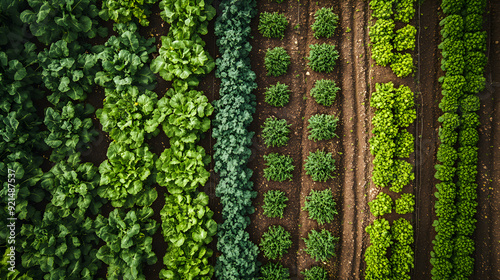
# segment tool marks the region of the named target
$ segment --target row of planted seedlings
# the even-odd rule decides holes
[[[335,207],[336,203],[331,189],[327,188],[321,191],[313,189],[305,199],[303,210],[308,211],[310,220],[315,220],[321,227],[332,222],[337,211]],[[338,238],[325,228],[320,231],[313,229],[304,240],[306,246],[305,251],[316,262],[327,263],[335,254],[335,249]],[[262,236],[260,243],[261,250],[266,258],[272,260],[280,260],[292,246],[291,234],[282,225],[272,225]],[[324,182],[334,178],[335,162],[332,153],[325,152],[323,148],[310,153],[304,163],[304,169],[313,181]],[[269,181],[285,182],[293,180],[294,162],[290,155],[279,153],[270,153],[263,156],[267,167],[263,170],[265,178]],[[292,125],[285,119],[270,117],[265,120],[261,136],[266,147],[285,147],[288,143]],[[315,114],[308,119],[309,140],[318,141],[323,145],[335,137],[338,119],[334,114]],[[310,45],[309,66],[313,71],[327,73],[332,72],[339,55],[334,45],[324,43]],[[286,38],[285,31],[288,25],[288,20],[283,14],[262,12],[259,18],[259,30],[265,38]],[[286,74],[291,63],[289,54],[282,46],[267,50],[264,63],[268,76],[280,77]],[[315,22],[310,26],[316,38],[331,38],[334,34],[339,17],[333,13],[333,8],[320,8],[315,14]],[[289,200],[286,193],[280,190],[269,190],[264,195],[263,214],[270,218],[284,218],[285,209]],[[334,103],[336,95],[339,89],[333,80],[324,79],[316,81],[315,87],[311,91],[311,95],[319,105],[329,107]],[[290,100],[292,92],[287,85],[279,82],[266,88],[264,101],[270,106],[285,109]],[[290,279],[289,269],[284,267],[279,263],[269,262],[261,268],[262,279]],[[326,268],[315,265],[301,272],[306,279],[329,279]]]
[[[474,259],[472,255],[475,249],[474,240],[470,237],[474,234],[476,220],[474,217],[477,211],[477,190],[478,134],[480,102],[478,94],[485,89],[486,80],[484,76],[484,70],[487,62],[486,51],[486,33],[483,26],[483,16],[486,6],[486,1],[481,0],[461,1],[453,1],[443,0],[441,6],[446,17],[440,22],[442,41],[438,48],[442,50],[443,59],[440,66],[446,74],[438,80],[442,83],[442,98],[439,106],[443,113],[437,120],[442,123],[439,132],[440,142],[437,153],[439,164],[435,165],[436,170],[435,177],[441,182],[436,185],[436,194],[437,200],[435,206],[437,218],[433,223],[436,233],[431,254],[432,274],[432,279],[467,279],[474,273]]]
[[[391,194],[378,189],[378,193],[374,199],[368,203],[372,214],[376,217],[373,223],[365,228],[370,237],[370,245],[366,250],[364,258],[366,263],[365,279],[386,279],[390,278],[405,279],[409,278],[410,272],[414,265],[414,253],[412,248],[414,241],[414,230],[410,221],[402,217],[394,221],[392,225],[383,216],[392,213],[394,209],[399,216],[414,213],[415,197],[412,191],[406,191],[399,195],[415,178],[412,164],[406,161],[414,151],[414,136],[406,130],[416,120],[416,113],[414,99],[414,94],[409,87],[402,85],[396,88],[392,82],[375,84],[375,90],[371,95],[370,106],[376,109],[372,121],[372,130],[373,136],[370,140],[370,152],[374,155],[372,180],[377,188],[389,187]],[[372,46],[372,57],[378,65],[385,66],[391,64],[392,71],[399,77],[408,75],[414,71],[413,60],[411,53],[392,53],[394,47],[397,51],[414,50],[416,30],[414,26],[408,24],[394,33],[395,24],[393,18],[409,24],[415,14],[414,0],[378,1],[371,0],[369,5],[372,11],[372,17],[378,18],[371,27],[369,33]],[[394,202],[392,196],[400,196]]]

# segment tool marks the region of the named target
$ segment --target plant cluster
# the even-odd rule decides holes
[[[290,180],[291,182],[293,176],[292,173],[294,169],[292,156],[284,155],[277,153],[270,153],[272,154],[262,156],[266,162],[264,164],[268,167],[263,170],[265,178],[269,181],[275,181],[282,182],[286,180]]]
[[[386,214],[392,213],[393,204],[393,200],[392,199],[388,194],[381,192],[380,192],[375,199],[367,203],[369,204],[371,213],[376,217],[381,216],[382,216]]]
[[[260,244],[259,244],[263,252],[265,257],[272,260],[281,259],[282,256],[287,253],[292,245],[291,237],[290,232],[286,231],[282,226],[278,225],[279,226],[270,226],[268,231],[264,232],[261,239]]]
[[[261,271],[262,277],[258,279],[267,280],[289,280],[290,278],[289,270],[288,268],[284,268],[280,263],[274,263],[270,262],[263,266],[262,265]]]
[[[326,280],[328,279],[328,275],[327,271],[324,268],[317,266],[311,268],[301,272],[304,276],[304,279],[307,280]]]
[[[486,62],[485,50],[486,44],[483,28],[483,14],[487,3],[481,0],[463,1],[443,0],[441,6],[446,17],[440,22],[442,41],[438,47],[442,50],[442,60],[441,67],[446,76],[439,78],[442,88],[442,98],[439,106],[444,113],[438,120],[442,123],[439,132],[440,142],[437,157],[440,163],[435,166],[436,170],[435,177],[442,182],[436,185],[437,191],[435,195],[438,199],[435,204],[437,219],[433,223],[436,233],[433,249],[431,253],[432,279],[462,279],[470,277],[474,270],[474,260],[471,256],[474,250],[474,245],[470,238],[474,231],[476,220],[474,216],[477,211],[477,186],[475,182],[477,175],[477,152],[478,134],[477,127],[480,125],[477,112],[480,108],[480,102],[477,94],[485,89],[485,79],[483,75]]]
[[[267,75],[277,77],[285,74],[288,70],[289,65],[291,64],[290,60],[290,56],[284,48],[280,47],[276,47],[272,49],[268,49],[265,55],[264,64],[267,71]]]
[[[264,211],[264,215],[271,218],[283,218],[283,213],[286,206],[286,202],[289,200],[284,192],[279,190],[269,190],[264,195],[264,204],[262,207]]]
[[[221,254],[217,259],[215,270],[215,277],[219,279],[253,279],[258,277],[259,269],[257,258],[259,251],[258,246],[252,242],[246,229],[251,221],[247,216],[256,210],[252,205],[252,199],[256,197],[251,180],[252,172],[247,166],[251,153],[252,138],[254,134],[248,128],[253,119],[252,115],[255,111],[256,101],[252,91],[257,88],[255,81],[256,75],[251,69],[249,54],[252,48],[249,42],[251,31],[250,25],[252,18],[257,15],[256,0],[244,1],[222,0],[219,6],[220,13],[215,24],[215,34],[218,38],[217,43],[221,55],[217,60],[216,77],[221,79],[220,94],[220,99],[214,102],[215,112],[212,135],[216,141],[213,155],[215,164],[214,169],[220,176],[219,183],[216,188],[216,195],[221,198],[223,223],[219,225],[217,247]],[[268,279],[286,279],[278,273],[276,277]],[[234,248],[238,249],[236,254]]]
[[[395,209],[396,213],[401,214],[413,213],[414,212],[415,200],[415,195],[414,195],[410,193],[405,193],[401,195],[401,198],[395,200]]]
[[[277,84],[271,86],[267,88],[266,87],[265,96],[265,102],[272,106],[277,107],[282,107],[288,104],[290,99],[290,96],[291,92],[288,86],[288,85],[277,82]]]
[[[311,26],[311,28],[314,32],[314,37],[317,39],[324,37],[328,38],[332,37],[334,33],[338,23],[339,17],[333,12],[333,8],[326,8],[324,7],[315,12],[315,22]]]
[[[98,15],[106,21],[110,19],[118,23],[129,23],[133,19],[137,20],[140,25],[145,26],[149,26],[149,22],[148,18],[151,13],[151,6],[159,0],[103,0],[101,10]]]
[[[160,15],[164,21],[173,26],[171,34],[176,38],[185,39],[191,38],[194,34],[205,35],[208,33],[208,23],[216,16],[216,9],[211,5],[211,1],[199,0],[191,0],[187,1],[183,0],[161,0],[159,4],[160,11]]]
[[[324,106],[330,106],[334,103],[337,92],[341,89],[336,85],[335,81],[331,80],[322,79],[316,81],[314,86],[311,90],[310,93],[317,103]]]
[[[287,124],[287,121],[284,119],[279,119],[274,117],[270,117],[265,120],[263,127],[262,136],[264,143],[267,147],[278,147],[287,145],[289,138],[290,128],[291,124]]]
[[[305,161],[304,168],[306,170],[306,174],[311,176],[312,181],[326,182],[329,179],[334,178],[335,164],[335,160],[332,154],[319,150],[315,152],[310,152],[309,155]]]
[[[308,211],[310,219],[317,221],[319,225],[332,222],[334,219],[334,215],[338,214],[336,207],[336,203],[334,199],[332,191],[330,189],[326,189],[322,191],[311,190],[310,194],[305,198],[305,205],[301,210]]]
[[[286,28],[288,25],[288,21],[284,15],[276,12],[273,13],[264,12],[260,13],[258,29],[261,34],[265,37],[270,38],[279,38],[283,40]]]
[[[331,232],[324,229],[320,232],[313,229],[309,234],[308,232],[308,237],[303,239],[307,248],[304,251],[310,255],[315,261],[320,261],[325,262],[329,259],[335,256],[335,248],[338,241],[340,237],[335,237]]]
[[[333,115],[318,114],[312,116],[308,119],[309,124],[307,128],[309,129],[309,134],[308,139],[316,141],[327,140],[332,139],[339,136],[335,133],[339,119]]]
[[[310,50],[309,56],[306,58],[309,60],[308,65],[313,70],[317,72],[322,72],[329,73],[333,71],[335,64],[336,66],[336,61],[339,57],[339,53],[336,49],[335,45],[332,45],[324,43],[322,44],[314,44],[309,46]]]

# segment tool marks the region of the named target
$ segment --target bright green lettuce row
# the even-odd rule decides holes
[[[394,58],[394,52],[393,54],[394,46],[390,41],[385,41],[378,43],[372,44],[372,59],[379,65],[384,67],[391,64]]]
[[[148,90],[141,91],[136,86],[128,87],[121,91],[110,89],[105,89],[106,97],[103,103],[103,108],[96,111],[96,115],[99,119],[103,127],[103,131],[109,132],[110,137],[115,141],[129,145],[132,148],[139,148],[145,140],[157,135],[161,131],[158,127],[166,118],[168,110],[166,97],[159,100],[157,94]]]
[[[399,158],[407,158],[411,155],[410,154],[414,152],[414,136],[406,130],[400,130],[397,135],[395,139],[395,143],[396,149],[395,156]]]
[[[60,161],[53,166],[50,171],[43,174],[41,182],[41,186],[47,190],[52,195],[51,203],[61,209],[60,215],[64,217],[68,216],[74,209],[75,213],[79,215],[84,215],[88,211],[94,215],[98,214],[100,208],[106,201],[97,195],[99,184],[100,176],[98,172],[98,168],[89,162],[81,163],[80,157],[80,153],[75,153],[69,157],[67,161]]]
[[[387,83],[376,83],[375,87],[376,89],[372,94],[370,101],[370,106],[379,109],[390,109],[394,108],[396,101],[396,93],[394,89],[394,85],[391,81]]]
[[[441,33],[443,40],[447,38],[451,38],[457,40],[463,39],[462,38],[464,34],[464,21],[461,15],[451,15],[446,17],[444,19],[440,21],[440,26],[442,26]]]
[[[395,30],[395,25],[394,20],[390,19],[378,19],[369,29],[369,34],[370,40],[372,44],[384,43],[391,42],[395,35],[394,28]]]
[[[441,234],[437,234],[435,239],[432,241],[433,245],[433,250],[431,253],[431,257],[434,258],[442,258],[447,259],[451,258],[453,251],[453,244],[451,239],[443,238]]]
[[[165,109],[167,116],[162,124],[165,133],[170,139],[175,137],[180,141],[187,143],[194,143],[198,141],[201,133],[208,131],[210,127],[210,119],[208,118],[212,113],[214,109],[202,91],[191,90],[187,91],[177,91],[171,88],[166,92]]]
[[[23,241],[18,247],[22,253],[22,266],[30,271],[35,279],[64,279],[77,280],[82,279],[89,280],[93,279],[98,270],[101,266],[102,262],[96,258],[97,251],[94,247],[100,242],[95,233],[94,223],[92,219],[83,215],[83,213],[70,215],[63,217],[60,209],[52,204],[48,204],[42,218],[36,219],[31,223],[22,225],[20,235]]]
[[[99,133],[93,128],[93,124],[90,115],[94,112],[94,108],[89,104],[79,104],[73,105],[73,102],[69,102],[61,109],[53,109],[52,107],[48,107],[45,111],[45,118],[44,123],[47,127],[50,133],[45,139],[45,143],[50,147],[54,149],[50,157],[50,161],[57,162],[73,154],[78,151],[88,149],[89,145]]]
[[[391,230],[392,239],[398,243],[405,245],[410,245],[414,243],[414,230],[412,224],[411,226],[411,222],[403,218],[399,218],[398,220],[394,221]]]
[[[398,51],[410,50],[413,51],[415,47],[416,37],[417,30],[416,30],[415,26],[409,24],[404,27],[400,29],[396,30],[396,36],[394,40],[395,49]]]
[[[107,153],[108,159],[103,162],[99,167],[99,171],[101,175],[100,182],[101,187],[98,192],[99,196],[110,200],[113,207],[122,207],[129,208],[135,205],[142,206],[150,206],[156,199],[158,195],[156,190],[151,186],[155,177],[153,173],[156,156],[149,149],[146,145],[133,149],[124,144],[116,142],[112,142],[109,147]]]
[[[161,11],[160,14],[163,20],[171,25],[170,30],[175,38],[182,39],[191,39],[195,34],[206,35],[208,32],[208,22],[214,18],[216,14],[215,8],[210,3],[213,1],[205,0],[161,0],[159,6]]]
[[[154,59],[151,64],[151,69],[154,73],[158,73],[164,80],[171,81],[175,79],[180,79],[184,80],[199,75],[204,75],[210,73],[215,66],[214,60],[204,48],[205,43],[200,37],[196,35],[191,40],[187,39],[181,40],[175,39],[170,36],[162,36],[162,45],[159,51],[159,56]]]
[[[171,147],[163,152],[156,162],[156,167],[158,171],[156,178],[157,183],[161,186],[167,187],[168,191],[173,194],[178,194],[184,192],[193,192],[196,188],[205,184],[210,176],[210,173],[204,168],[211,160],[209,155],[206,155],[205,150],[201,147],[191,143],[187,144],[181,142],[174,138],[171,141]]]
[[[396,1],[395,10],[395,17],[394,15],[395,20],[401,21],[405,23],[408,23],[414,18],[415,14],[415,10],[416,0],[398,0],[400,1]]]
[[[370,0],[369,3],[370,8],[372,11],[372,17],[380,19],[387,19],[391,18],[394,13],[393,11],[393,7],[395,0]]]
[[[411,181],[415,179],[415,178],[413,170],[413,165],[410,163],[403,160],[395,160],[393,168],[394,168],[394,172],[393,174],[394,176],[391,183],[390,190],[397,193],[401,192],[404,186],[408,185]]]
[[[100,27],[97,18],[99,11],[96,5],[97,0],[81,0],[77,1],[57,0],[27,0],[28,4],[31,6],[32,10],[29,9],[22,12],[20,16],[23,22],[29,24],[30,29],[32,34],[37,37],[39,41],[47,45],[61,39],[68,42],[76,41],[80,37],[93,38],[97,35],[103,37],[107,36],[107,29],[104,27]]]
[[[157,258],[152,249],[153,236],[159,225],[151,218],[153,214],[153,210],[148,207],[137,209],[126,212],[116,209],[109,214],[109,219],[100,215],[95,219],[96,235],[106,243],[98,251],[96,255],[97,259],[101,260],[108,265],[107,275],[107,279],[118,280],[118,279],[129,280],[144,280],[146,279],[142,271],[143,267],[146,263],[150,265],[157,262]]]
[[[133,18],[138,20],[139,24],[143,26],[149,26],[149,22],[148,18],[151,14],[150,7],[159,0],[103,0],[101,10],[98,15],[106,21],[110,19],[118,23],[129,23]]]
[[[389,213],[392,213],[393,204],[393,200],[392,199],[388,194],[381,192],[380,192],[375,199],[367,203],[370,207],[370,211],[375,217],[382,216]]]
[[[204,245],[211,243],[213,237],[217,231],[217,225],[212,218],[214,213],[208,208],[209,198],[205,193],[201,192],[197,194],[180,194],[166,195],[165,205],[161,211],[162,227],[162,232],[165,239],[169,244],[169,248],[164,258],[164,262],[168,267],[160,272],[160,279],[183,279],[188,276],[198,279],[210,279],[214,272],[214,268],[208,264],[208,258],[214,253]]]

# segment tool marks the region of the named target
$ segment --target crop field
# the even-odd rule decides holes
[[[500,279],[500,97],[500,0],[63,0],[0,0],[0,173],[2,177],[0,223],[0,279],[59,279],[284,280],[288,279],[321,280],[330,279],[403,280]]]

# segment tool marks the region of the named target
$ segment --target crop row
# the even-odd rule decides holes
[[[443,0],[441,6],[446,16],[440,23],[441,27],[442,43],[438,46],[442,51],[442,70],[446,72],[445,76],[440,78],[443,96],[439,105],[444,114],[437,120],[442,123],[439,132],[440,143],[437,154],[437,158],[440,163],[435,166],[436,170],[435,178],[442,182],[436,185],[437,190],[436,194],[437,200],[435,207],[437,218],[433,224],[436,231],[433,250],[431,254],[432,274],[433,279],[464,279],[472,275],[474,268],[474,260],[471,255],[474,250],[474,242],[471,237],[475,229],[475,216],[477,204],[477,187],[478,135],[480,100],[477,94],[484,90],[485,86],[484,70],[487,60],[485,55],[486,47],[486,33],[483,29],[483,16],[486,6],[486,1],[481,0],[465,1],[457,1]]]

